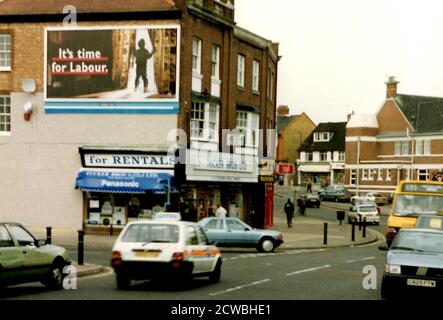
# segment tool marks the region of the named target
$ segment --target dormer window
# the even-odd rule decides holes
[[[329,142],[332,137],[332,133],[330,132],[315,132],[314,135],[314,142]]]

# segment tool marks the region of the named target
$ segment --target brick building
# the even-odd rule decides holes
[[[443,98],[401,94],[397,93],[397,86],[399,82],[392,76],[387,82],[386,98],[378,111],[375,115],[352,115],[346,127],[346,183],[352,192],[361,193],[375,191],[390,195],[394,190],[400,180],[432,180],[443,168]]]
[[[305,113],[289,116],[289,108],[286,106],[279,106],[277,110],[277,155],[276,159],[278,163],[288,163],[296,165],[300,155],[298,149],[306,138],[312,133],[316,126],[314,122]],[[284,183],[287,185],[293,185],[297,183],[298,179],[297,171],[295,171],[295,175],[287,176]]]
[[[278,45],[237,26],[234,20],[234,0],[210,0],[96,1],[74,0],[68,3],[76,8],[77,25],[63,26],[65,1],[42,1],[7,0],[0,3],[0,163],[2,170],[0,205],[2,219],[18,221],[37,228],[51,225],[56,228],[77,229],[84,226],[91,230],[107,230],[111,224],[120,226],[133,219],[144,218],[161,209],[181,210],[188,215],[196,209],[196,215],[188,218],[197,219],[207,215],[211,205],[219,202],[245,220],[252,218],[257,225],[265,225],[265,200],[253,203],[252,194],[261,193],[260,199],[269,199],[273,191],[268,184],[259,182],[258,163],[268,149],[266,131],[263,148],[259,148],[259,129],[275,128],[275,107],[278,52]],[[175,156],[191,158],[202,154],[204,159],[197,164],[175,165]],[[177,140],[176,129],[181,129],[188,135]],[[183,152],[173,154],[178,142]],[[238,130],[223,135],[223,129]]]

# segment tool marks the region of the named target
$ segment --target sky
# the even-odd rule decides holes
[[[385,83],[389,76],[395,76],[398,82],[398,92],[406,94],[443,97],[443,1],[436,0],[246,0],[235,0],[235,18],[237,25],[274,42],[280,43],[279,52],[281,58],[278,68],[277,105],[288,105],[292,114],[306,113],[315,123],[326,122],[346,121],[346,115],[352,111],[363,114],[375,114],[385,99],[386,91]]]

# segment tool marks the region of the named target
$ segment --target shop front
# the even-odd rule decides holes
[[[194,150],[187,150],[186,178],[180,187],[180,205],[183,217],[193,221],[197,221],[205,217],[214,215],[218,204],[222,205],[228,212],[229,217],[237,217],[255,227],[264,227],[264,186],[258,180],[258,165],[257,158],[253,156]]]
[[[158,211],[178,211],[178,193],[174,183],[174,159],[167,156],[166,152],[153,152],[137,150],[95,150],[80,148],[83,168],[79,170],[76,180],[76,188],[83,192],[83,224],[86,231],[104,232],[121,229],[129,222],[140,219],[149,219]]]

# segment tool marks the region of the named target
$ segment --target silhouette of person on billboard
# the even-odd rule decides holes
[[[135,55],[136,70],[135,91],[136,91],[139,84],[139,81],[140,77],[142,78],[144,87],[145,94],[148,90],[147,66],[147,62],[152,56],[156,50],[154,47],[151,53],[145,47],[145,41],[146,40],[142,39],[138,42],[139,49],[136,50]]]

